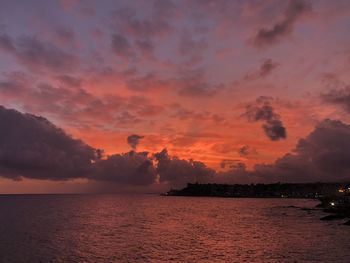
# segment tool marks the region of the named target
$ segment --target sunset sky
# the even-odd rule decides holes
[[[1,128],[0,151],[0,192],[59,192],[88,191],[110,180],[118,185],[156,188],[160,185],[178,185],[190,181],[186,176],[193,173],[195,178],[208,170],[210,176],[224,178],[231,176],[229,182],[240,182],[242,176],[255,176],[259,168],[276,170],[288,168],[287,181],[301,180],[300,170],[309,171],[306,181],[337,180],[328,176],[334,171],[343,179],[350,174],[350,73],[350,2],[346,0],[329,1],[283,0],[242,1],[224,0],[148,0],[122,1],[36,0],[26,1],[0,0],[0,80]],[[25,113],[41,116],[65,131],[65,136],[71,140],[79,139],[84,146],[104,150],[102,160],[92,160],[97,171],[88,176],[79,172],[70,177],[65,170],[49,177],[50,170],[59,171],[50,163],[33,167],[41,167],[37,172],[34,168],[16,169],[33,160],[42,160],[43,148],[37,147],[42,141],[41,131],[55,130],[50,126],[31,133],[29,115],[33,122],[43,121]],[[125,179],[124,162],[128,162],[131,149],[139,159],[134,180]],[[144,165],[143,158],[153,163],[144,174],[139,167]],[[27,142],[26,137],[30,142],[26,157],[20,156]],[[163,176],[164,167],[172,162],[176,168],[167,168],[167,174]],[[179,169],[175,179],[168,171]],[[330,161],[328,168],[316,165]],[[24,138],[22,144],[10,144],[18,142],[18,138]],[[148,152],[148,156],[139,156],[138,152]],[[166,147],[166,156],[159,157]],[[199,173],[196,165],[202,166]],[[179,178],[183,172],[186,178]]]

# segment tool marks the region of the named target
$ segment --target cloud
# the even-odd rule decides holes
[[[74,139],[63,131],[48,121],[44,118],[29,114],[23,114],[14,110],[9,110],[0,106],[0,142],[0,172],[2,176],[14,179],[18,179],[22,177],[41,179],[63,180],[87,176],[92,162],[97,158],[95,149],[78,140]]]
[[[159,175],[161,183],[165,183],[174,186],[183,186],[190,182],[208,182],[212,180],[215,174],[214,170],[208,167],[204,163],[196,161],[180,159],[176,157],[170,157],[166,149],[162,150],[162,151],[155,154],[154,155],[157,162],[156,170]]]
[[[173,1],[169,0],[156,0],[153,5],[153,15],[159,19],[169,19],[169,17],[173,17],[176,15],[177,7],[177,6]]]
[[[235,169],[233,170],[240,169],[245,169],[246,167],[246,165],[239,160],[238,160],[225,159],[221,161],[220,166],[220,167],[224,169],[226,168]]]
[[[111,155],[103,158],[103,150],[99,149],[95,149],[81,141],[73,138],[44,118],[29,114],[23,114],[15,110],[11,110],[0,106],[0,147],[0,176],[17,180],[23,178],[45,179],[52,180],[65,180],[77,178],[81,178],[92,179],[98,181],[111,181],[122,184],[142,185],[154,183],[156,174],[152,161],[147,155],[147,153],[137,153],[133,151],[129,153]]]
[[[228,183],[262,183],[285,182],[297,183],[300,182],[335,182],[350,181],[350,125],[341,122],[337,120],[331,120],[327,119],[320,122],[308,136],[299,140],[295,148],[289,153],[278,159],[273,164],[256,164],[253,170],[247,170],[244,166],[235,168],[228,171],[217,173],[216,178],[217,181]]]
[[[137,116],[132,114],[128,111],[121,111],[115,118],[119,125],[130,125],[138,123],[142,122],[141,121]]]
[[[113,12],[113,17],[115,20],[118,31],[122,33],[133,37],[139,39],[148,39],[161,36],[170,33],[173,27],[169,23],[169,19],[174,16],[173,10],[175,9],[175,5],[169,1],[164,1],[164,3],[160,3],[159,1],[155,1],[154,5],[151,7],[152,11],[149,17],[143,18],[139,18],[136,9],[129,7],[123,7],[119,8]]]
[[[325,102],[332,104],[337,105],[341,107],[346,111],[349,113],[350,111],[350,86],[347,85],[342,88],[335,88],[326,93],[321,94],[321,99]]]
[[[148,73],[148,74],[141,76],[134,76],[130,78],[126,81],[127,88],[134,91],[141,92],[142,92],[150,90],[162,90],[172,85],[169,81],[163,80],[159,78],[153,73]]]
[[[111,109],[116,109],[112,96],[111,96],[103,102],[98,98],[78,87],[70,87],[73,85],[79,85],[79,80],[69,76],[59,76],[58,79],[61,85],[57,87],[51,85],[45,82],[33,83],[32,78],[27,75],[20,72],[15,72],[7,75],[7,76],[4,80],[0,81],[0,98],[6,98],[9,105],[13,104],[20,105],[24,110],[32,112],[49,113],[67,121],[72,121],[76,124],[85,121],[90,118],[95,118],[98,114],[101,119],[106,117]],[[101,115],[102,108],[106,111]]]
[[[206,50],[208,48],[208,44],[206,40],[203,38],[199,38],[194,36],[195,34],[186,30],[186,32],[185,30],[180,38],[180,41],[178,47],[178,51],[181,57],[185,58],[186,59],[186,63],[190,65],[196,64],[202,61],[203,59],[203,54]]]
[[[241,157],[242,156],[248,156],[253,154],[256,155],[257,153],[256,149],[251,147],[252,146],[246,145],[243,146],[238,149],[238,152]]]
[[[125,36],[118,34],[114,34],[112,37],[111,47],[113,52],[120,57],[126,59],[132,59],[135,55],[132,47],[129,41]]]
[[[153,52],[155,48],[155,47],[152,41],[148,39],[149,40],[144,39],[142,40],[137,40],[136,39],[135,44],[141,53],[144,57],[153,58]]]
[[[38,37],[32,36],[28,36],[24,35],[19,37],[15,39],[4,33],[0,33],[0,48],[5,51],[14,56],[18,61],[29,69],[34,71],[47,70],[58,72],[66,72],[72,70],[77,64],[77,58],[73,55],[66,52],[49,42],[41,41]]]
[[[170,109],[171,115],[170,113],[169,117],[178,119],[182,121],[192,121],[190,122],[197,121],[210,123],[217,124],[225,124],[227,121],[225,116],[221,114],[212,113],[208,111],[200,111],[190,110],[186,108],[184,108],[177,104],[173,104],[175,105],[171,105]]]
[[[35,78],[20,72],[13,72],[5,75],[3,79],[0,79],[0,97],[4,102],[4,106],[10,107],[13,105],[20,107],[25,111],[43,114],[65,122],[65,124],[71,127],[82,128],[95,128],[99,130],[111,129],[115,130],[121,127],[131,127],[136,124],[150,120],[144,117],[154,117],[162,113],[165,108],[161,105],[153,104],[152,100],[139,96],[121,96],[110,94],[95,95],[83,88],[84,80],[76,76],[64,74],[54,77],[58,85],[52,85],[46,82],[41,82],[37,83]]]
[[[91,178],[98,181],[107,181],[121,184],[130,185],[150,185],[154,183],[156,178],[156,172],[152,160],[148,157],[148,153],[146,152],[137,153],[137,152],[132,151],[127,153],[110,155],[105,159],[97,161],[94,167],[94,172]]]
[[[259,29],[259,30],[254,38],[253,42],[255,46],[260,47],[273,44],[279,41],[283,37],[288,35],[292,33],[295,24],[299,17],[307,13],[311,10],[311,5],[307,1],[303,0],[289,0],[288,4],[285,10],[283,19],[275,24],[270,28],[263,28]]]
[[[292,182],[337,181],[348,181],[350,172],[350,125],[345,124],[340,121],[326,119],[318,124],[313,132],[311,132],[305,139],[300,139],[293,151],[279,159],[273,165],[257,165],[255,168],[255,175],[261,177],[271,177],[277,180]]]
[[[56,38],[60,43],[65,44],[73,45],[74,44],[75,36],[74,30],[72,28],[61,26],[54,28],[54,33]]]
[[[83,80],[79,78],[69,75],[58,75],[57,78],[63,86],[64,85],[72,87],[81,87],[83,82]]]
[[[259,76],[263,78],[270,74],[270,73],[279,65],[275,63],[270,59],[266,59],[262,64],[260,67]]]
[[[94,148],[79,140],[73,138],[44,118],[29,114],[23,114],[17,111],[0,107],[0,127],[7,127],[0,129],[0,176],[16,180],[23,178],[28,178],[52,180],[67,180],[77,178],[82,178],[105,182],[112,182],[118,185],[153,185],[181,187],[190,182],[224,182],[228,183],[237,182],[245,183],[258,182],[304,182],[327,181],[348,181],[350,172],[350,125],[334,120],[325,120],[319,123],[315,128],[306,138],[300,139],[293,151],[278,159],[273,164],[257,164],[253,170],[247,170],[246,166],[238,159],[223,160],[222,167],[230,169],[224,172],[217,172],[198,161],[182,159],[170,156],[166,149],[154,154],[132,151],[125,153],[104,156],[103,150]],[[141,136],[136,135],[133,142],[136,146]]]
[[[163,37],[172,31],[172,26],[169,22],[171,18],[175,16],[176,5],[169,1],[154,1],[153,4],[148,5],[149,12],[145,12],[139,13],[137,8],[132,7],[132,5],[126,6],[120,6],[112,12],[113,16],[113,24],[117,33],[112,36],[112,49],[117,55],[123,58],[139,60],[142,57],[146,59],[154,61],[156,60],[153,54],[156,38]]]
[[[158,174],[160,183],[183,185],[188,181],[192,182],[206,180],[214,174],[214,170],[207,167],[202,163],[190,160],[184,160],[169,156],[166,150],[155,154],[154,158],[146,152],[137,152],[133,151],[126,153],[109,155],[104,157],[103,150],[94,148],[79,140],[73,138],[44,118],[29,114],[23,114],[15,110],[10,110],[0,106],[0,127],[7,127],[0,130],[0,176],[17,180],[23,178],[58,180],[66,180],[76,178],[84,178],[99,181],[104,181],[130,185],[150,185],[155,183]],[[135,149],[140,140],[144,136],[130,135],[127,142]]]
[[[141,116],[155,116],[161,114],[164,109],[163,107],[158,105],[145,104],[140,107],[140,109],[136,112]]]
[[[25,92],[25,87],[28,81],[26,75],[20,72],[13,72],[9,74],[8,73],[5,79],[0,81],[0,94],[7,99],[12,98],[16,96],[18,96]]]
[[[129,135],[127,138],[127,142],[131,147],[134,151],[136,149],[140,141],[140,140],[144,138],[144,136],[139,136],[141,135],[132,134],[134,135]]]
[[[141,92],[150,90],[155,91],[164,91],[177,90],[177,94],[182,97],[195,98],[206,98],[211,97],[216,95],[220,92],[225,88],[223,84],[215,84],[209,83],[206,79],[205,72],[201,69],[196,69],[194,70],[182,70],[178,72],[177,77],[173,78],[161,78],[154,73],[149,73],[142,76],[133,76],[129,78],[126,82],[127,88],[134,91]]]
[[[181,89],[180,89],[178,93],[180,96],[187,97],[200,97],[200,98],[204,97],[208,97],[215,96],[218,92],[219,91],[224,88],[224,85],[215,85],[213,86],[207,83],[203,83],[198,82],[200,83],[195,83],[187,85]]]
[[[201,69],[197,69],[195,70],[188,70],[179,72],[179,78],[175,80],[176,85],[178,88],[178,94],[183,97],[198,98],[205,98],[214,96],[224,89],[224,84],[215,84],[209,83],[206,79],[205,72]]]
[[[249,104],[246,108],[246,112],[242,115],[252,122],[262,121],[265,123],[261,126],[264,129],[265,133],[270,139],[274,141],[287,138],[286,130],[278,114],[274,112],[274,109],[270,103],[271,98],[265,97],[259,97],[254,104]]]
[[[1,33],[0,34],[0,49],[7,52],[14,52],[16,48],[15,47],[13,41],[13,39],[7,34],[3,32]]]
[[[244,78],[246,80],[254,80],[263,79],[270,75],[278,66],[279,65],[271,60],[273,59],[265,59],[261,65],[258,71],[247,74]]]

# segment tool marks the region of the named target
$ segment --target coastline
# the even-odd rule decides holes
[[[280,184],[282,183],[266,184],[252,184],[248,185],[238,184],[231,185],[227,184],[210,184],[188,183],[186,187],[181,189],[172,189],[161,195],[166,196],[208,197],[233,198],[282,198],[305,199],[313,199],[321,201],[315,208],[329,214],[319,219],[325,221],[347,219],[344,225],[350,226],[350,185],[342,183],[308,183],[302,184],[290,183]]]

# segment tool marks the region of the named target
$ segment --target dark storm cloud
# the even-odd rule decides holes
[[[29,114],[23,114],[17,111],[0,107],[0,153],[0,176],[12,179],[28,178],[58,180],[66,180],[76,178],[85,178],[94,180],[111,182],[128,185],[149,185],[155,183],[158,174],[160,182],[172,185],[183,185],[189,182],[208,180],[215,172],[200,162],[189,160],[184,160],[169,156],[166,150],[151,156],[146,152],[137,152],[133,151],[126,153],[110,155],[104,157],[103,150],[93,148],[81,141],[71,137],[44,118]],[[144,137],[137,135],[128,136],[128,141],[132,147],[136,148],[138,141]]]
[[[349,113],[350,113],[350,86],[346,86],[342,88],[333,89],[330,91],[326,93],[321,94],[321,96],[322,100],[328,103],[340,106],[341,107]]]
[[[140,140],[144,138],[144,136],[141,136],[139,135],[134,134],[127,137],[127,142],[131,147],[134,151],[136,149],[140,141]]]
[[[283,124],[278,114],[274,112],[274,108],[272,106],[270,102],[272,98],[263,97],[259,97],[254,104],[249,104],[246,108],[246,112],[242,115],[252,122],[262,121],[265,123],[261,126],[264,129],[265,133],[270,139],[274,141],[286,138],[286,129]]]
[[[201,162],[171,157],[166,150],[150,155],[146,152],[132,152],[103,156],[103,150],[93,148],[81,141],[71,137],[44,118],[29,114],[23,114],[0,106],[0,160],[0,173],[2,177],[13,179],[28,178],[58,180],[64,180],[76,178],[83,178],[125,185],[150,185],[158,182],[164,185],[180,187],[189,182],[224,182],[228,183],[237,182],[245,183],[252,182],[304,182],[327,181],[348,181],[350,172],[350,125],[335,120],[325,120],[317,125],[314,131],[305,138],[299,140],[294,150],[280,158],[274,164],[257,164],[252,171],[247,170],[246,166],[238,160],[224,160],[221,166],[230,170],[218,173]]]
[[[170,157],[166,149],[165,149],[160,152],[154,155],[157,162],[156,170],[160,177],[160,182],[175,186],[183,186],[189,182],[207,182],[213,179],[215,172],[214,170],[208,167],[204,163],[196,161],[180,159],[176,157]]]
[[[108,181],[117,183],[121,184],[134,185],[149,185],[155,182],[156,176],[156,172],[152,160],[148,157],[148,153],[146,152],[137,153],[137,152],[132,151],[127,153],[110,155],[106,159],[97,161],[94,167],[94,172],[91,178],[92,179],[100,181]]]
[[[284,13],[283,19],[279,22],[278,22],[270,28],[263,28],[259,29],[259,30],[254,38],[254,45],[259,47],[267,45],[272,44],[278,41],[283,37],[288,35],[293,32],[294,25],[299,17],[303,15],[311,10],[311,5],[307,1],[303,0],[289,0],[288,5]]]
[[[44,179],[61,180],[85,176],[91,167],[91,161],[96,160],[96,153],[94,149],[81,141],[74,139],[48,121],[44,118],[35,116],[30,114],[22,114],[14,110],[9,110],[1,106],[0,107],[0,172],[2,176],[14,179],[22,177]]]
[[[290,153],[277,160],[273,165],[257,165],[255,168],[255,175],[264,178],[268,178],[276,180],[280,179],[283,181],[295,182],[329,181],[350,181],[350,125],[345,124],[340,121],[330,120],[327,119],[318,124],[313,132],[310,133],[306,138],[299,140],[295,149]]]
[[[217,181],[229,183],[261,183],[284,182],[329,182],[350,181],[350,125],[342,123],[341,121],[326,119],[318,124],[315,128],[306,138],[300,139],[293,151],[276,160],[273,164],[261,164],[255,165],[254,169],[249,171],[244,167],[236,167],[228,171],[218,173],[216,177]]]
[[[121,184],[133,184],[138,185],[151,184],[154,182],[156,173],[152,161],[147,155],[147,153],[139,153],[133,152],[108,156],[102,160],[103,150],[93,148],[81,141],[73,138],[44,118],[29,114],[23,114],[15,110],[10,110],[0,106],[0,176],[12,179],[28,178],[58,180],[64,180],[76,178],[86,178],[101,181],[111,181]]]
[[[127,153],[111,155],[106,159],[97,161],[94,167],[94,172],[91,178],[92,179],[100,181],[108,181],[128,185],[150,185],[156,182],[173,187],[183,187],[189,182],[209,182],[213,180],[215,174],[214,170],[207,167],[204,163],[196,161],[180,159],[176,157],[169,156],[167,150],[166,149],[151,156],[146,152],[138,152],[132,151]]]

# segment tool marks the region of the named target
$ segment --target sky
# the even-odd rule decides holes
[[[350,180],[350,33],[350,2],[325,0],[253,0],[249,1],[219,0],[136,0],[123,1],[41,0],[22,1],[0,0],[0,145],[0,193],[84,192],[97,191],[162,191],[171,187],[180,187],[189,182],[289,182]]]

